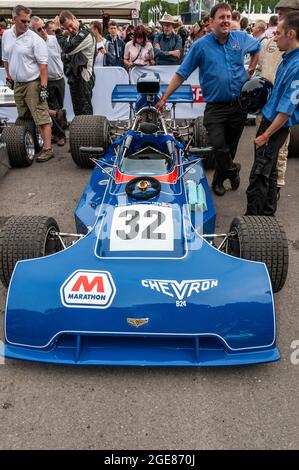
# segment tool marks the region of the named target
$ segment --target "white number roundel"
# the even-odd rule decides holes
[[[135,205],[119,207],[115,208],[112,221],[110,235],[110,251],[173,251],[173,221],[172,208],[145,204]]]

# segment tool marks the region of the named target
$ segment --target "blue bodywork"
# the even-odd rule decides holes
[[[111,178],[99,168],[94,169],[75,211],[77,231],[86,235],[70,247],[56,254],[42,258],[18,262],[10,282],[5,312],[5,356],[12,358],[62,364],[90,365],[161,366],[220,366],[262,363],[279,360],[279,353],[275,344],[275,312],[272,290],[268,272],[264,264],[235,258],[219,251],[197,233],[213,234],[215,229],[215,212],[204,170],[200,161],[185,175],[180,177],[191,162],[187,162],[184,146],[171,135],[143,135],[134,131],[128,131],[132,138],[128,156],[147,146],[166,154],[168,141],[173,147],[172,160],[164,176],[160,177],[161,189],[158,195],[148,200],[134,200],[126,192],[127,180],[137,175],[125,175],[122,155],[128,133],[112,144],[98,164],[110,168]]]

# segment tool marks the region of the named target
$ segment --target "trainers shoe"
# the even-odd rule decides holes
[[[219,196],[223,196],[225,194],[226,190],[223,184],[225,177],[224,178],[222,174],[221,177],[215,170],[215,172],[212,183],[212,189],[215,194]]]
[[[56,141],[58,142],[56,142],[58,146],[64,146],[65,144],[65,138],[60,138],[60,139]]]
[[[232,190],[237,190],[239,187],[240,183],[240,179],[239,172],[240,174],[241,165],[238,163],[234,163],[234,164],[233,168],[227,171],[227,177],[230,181]]]
[[[280,192],[281,188],[282,187],[277,187],[277,201],[279,201],[281,194]]]
[[[226,190],[224,186],[223,185],[223,181],[219,180],[217,180],[212,182],[212,188],[214,193],[219,196],[223,196],[225,194]]]
[[[36,157],[36,161],[39,162],[46,162],[52,158],[54,158],[54,154],[52,149],[43,149],[41,153]]]

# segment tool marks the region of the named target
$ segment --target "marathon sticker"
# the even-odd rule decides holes
[[[62,304],[66,307],[77,308],[92,308],[105,309],[110,306],[115,296],[116,290],[114,282],[110,273],[105,271],[78,270],[71,274],[61,287],[60,292]]]

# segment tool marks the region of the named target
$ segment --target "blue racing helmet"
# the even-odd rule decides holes
[[[256,114],[260,112],[269,99],[272,93],[273,85],[270,81],[264,78],[260,77],[256,77],[249,80],[244,84],[241,90],[239,101],[240,101],[240,105],[244,112],[252,114]]]

